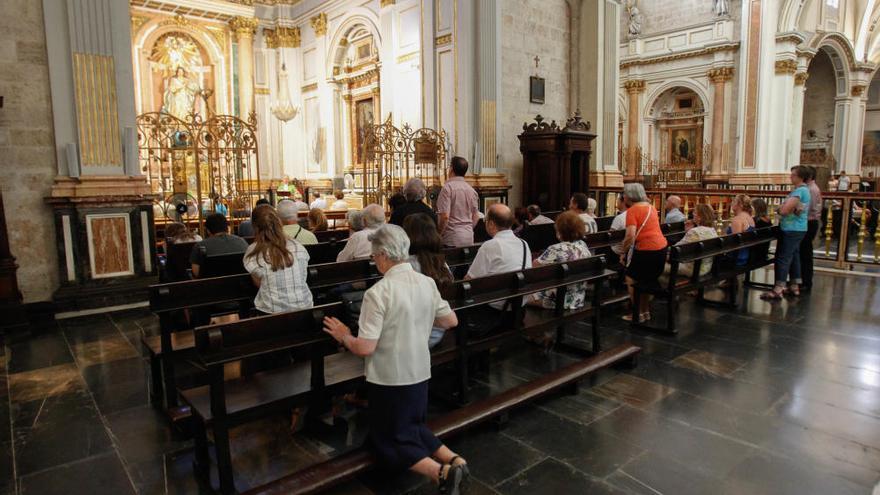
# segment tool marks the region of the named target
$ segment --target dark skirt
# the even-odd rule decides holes
[[[667,247],[656,251],[634,250],[632,260],[626,270],[626,275],[642,285],[656,285],[658,277],[663,273],[667,254]]]
[[[428,380],[417,384],[402,386],[385,386],[368,383],[369,413],[369,440],[381,464],[386,468],[400,470],[409,468],[424,458],[429,457],[443,445],[426,426],[428,397]]]

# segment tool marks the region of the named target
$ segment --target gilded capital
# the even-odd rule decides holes
[[[733,76],[734,70],[732,67],[723,67],[710,70],[707,74],[710,81],[714,83],[723,83],[727,82],[731,80]]]
[[[775,63],[775,70],[776,74],[795,74],[797,71],[798,65],[797,61],[793,60],[777,60]]]
[[[236,16],[229,23],[230,27],[239,39],[249,37],[253,37],[256,31],[258,24],[258,20],[254,18],[240,16]]]
[[[853,97],[860,97],[864,95],[866,89],[866,85],[853,85],[851,89],[851,93]]]
[[[279,26],[274,29],[263,29],[266,42],[267,48],[296,48],[301,46],[301,32],[299,27],[287,27]]]
[[[327,30],[327,18],[325,12],[311,18],[311,25],[314,30],[316,36],[322,36],[326,34]]]
[[[805,84],[809,77],[809,74],[806,72],[797,72],[795,75],[795,85],[802,86]]]
[[[645,90],[645,80],[630,80],[625,82],[624,83],[624,87],[629,94],[639,94]]]
[[[380,6],[383,7],[395,5],[396,1],[397,0],[381,0],[380,2]]]

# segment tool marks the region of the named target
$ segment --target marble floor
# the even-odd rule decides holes
[[[584,383],[577,395],[557,395],[515,412],[505,429],[481,428],[454,440],[450,446],[468,458],[475,480],[470,494],[594,493],[667,494],[870,494],[880,476],[880,278],[818,274],[813,293],[797,299],[773,304],[758,300],[758,291],[750,291],[739,311],[708,309],[687,301],[681,306],[681,332],[672,338],[628,331],[615,314],[604,315],[606,345],[631,340],[644,348],[636,369],[604,371]],[[162,417],[148,403],[149,372],[138,338],[157,331],[157,320],[145,309],[66,320],[4,339],[0,361],[0,494],[176,494],[199,493],[191,473],[192,442],[172,435]],[[236,429],[233,435],[234,461],[240,490],[357,445],[363,437],[363,419],[348,410],[346,424],[318,435],[291,434],[287,418],[273,418]],[[547,357],[524,344],[497,352],[474,386],[475,397],[507,388],[571,361],[571,357],[555,353]],[[334,490],[338,493],[434,493],[414,475],[374,473]],[[588,327],[575,324],[572,335],[588,340]],[[442,370],[435,386],[444,387]]]

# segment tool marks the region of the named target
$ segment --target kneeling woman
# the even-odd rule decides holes
[[[459,324],[456,315],[442,298],[433,280],[414,271],[409,262],[410,242],[403,228],[389,224],[381,227],[370,236],[372,257],[383,278],[365,293],[359,319],[359,336],[353,338],[349,328],[335,318],[324,318],[325,330],[353,354],[365,357],[365,372],[368,385],[370,440],[381,462],[390,468],[401,469],[407,468],[431,479],[440,486],[440,493],[458,494],[469,473],[465,461],[444,446],[426,426],[428,386],[431,373],[428,341],[432,326],[448,329]]]

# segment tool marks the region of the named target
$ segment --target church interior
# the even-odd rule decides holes
[[[880,3],[871,0],[0,0],[0,266],[0,494],[424,494],[880,494]],[[417,368],[429,373],[418,419],[459,458],[436,453],[426,459],[442,467],[426,475],[410,462],[390,469],[379,441],[379,388],[403,389],[375,379],[393,332],[369,339],[378,293],[408,296],[400,313],[387,309],[386,326],[410,313],[421,295],[404,291],[390,240],[397,231],[409,237],[403,252],[442,302],[429,331],[448,330],[421,355]],[[512,267],[474,275],[504,242],[513,242]],[[417,241],[402,209],[431,219],[430,248]],[[283,252],[260,279],[251,252]],[[431,276],[418,249],[436,252],[443,276]],[[240,251],[208,252],[217,236],[241,242]],[[309,301],[296,309],[266,310],[267,299]],[[272,272],[300,276],[272,296]],[[644,277],[645,253],[660,253],[658,275]],[[338,338],[328,320],[337,317],[355,333]],[[647,230],[666,247],[647,249]],[[442,327],[440,313],[453,315],[457,322]],[[468,242],[448,241],[463,228]],[[346,257],[358,242],[369,251]]]

